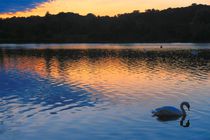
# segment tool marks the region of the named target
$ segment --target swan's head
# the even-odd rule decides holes
[[[190,104],[187,102],[182,102],[181,105],[182,107],[185,106],[189,109],[187,110],[190,111]]]

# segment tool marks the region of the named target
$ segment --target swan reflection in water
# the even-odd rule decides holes
[[[186,117],[187,116],[182,116],[182,117],[179,123],[181,127],[190,127],[190,120],[188,119],[185,123]],[[164,117],[160,117],[160,119],[158,116],[157,120],[161,122],[174,121],[179,119],[181,117],[172,117],[168,118]]]
[[[190,104],[187,102],[182,102],[180,105],[180,110],[172,106],[166,106],[158,108],[152,111],[153,117],[156,116],[158,120],[162,122],[169,121],[177,120],[181,117],[182,117],[180,121],[180,126],[185,127],[189,127],[190,125],[190,121],[188,120],[185,124],[184,122],[186,118],[187,115],[185,110],[184,107],[185,105],[188,109],[189,112],[190,108]]]

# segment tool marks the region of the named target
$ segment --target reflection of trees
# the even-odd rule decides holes
[[[86,91],[85,90],[75,86],[70,87],[64,84],[63,86],[59,86],[58,87],[59,83],[50,82],[49,79],[45,79],[45,77],[39,77],[28,74],[22,77],[21,73],[15,72],[11,76],[9,72],[7,76],[2,70],[0,82],[1,80],[0,89],[1,89],[0,100],[1,107],[0,112],[0,120],[4,119],[8,119],[12,117],[16,114],[20,113],[21,114],[27,112],[32,112],[25,117],[30,117],[39,113],[47,111],[51,113],[56,113],[67,110],[76,108],[89,107],[95,106],[99,100],[95,98]],[[45,62],[45,68],[47,73],[50,73],[51,69],[51,63],[53,56],[58,52],[49,50],[39,50],[41,51],[33,50],[21,50],[23,49],[15,50],[6,50],[0,49],[0,65],[3,70],[7,62],[10,63],[17,63],[16,57],[17,58],[27,57],[30,62],[30,58],[34,57],[39,58],[44,58]],[[17,106],[25,108],[27,105],[27,108],[19,111],[15,113],[15,109]],[[29,67],[34,65],[32,60]],[[5,62],[4,60],[9,58],[10,60]],[[61,66],[63,63],[65,61],[60,61]],[[11,96],[15,94],[12,98]]]
[[[170,72],[180,70],[178,71],[186,73],[185,72],[190,74],[195,75],[202,73],[202,77],[199,78],[201,78],[208,77],[208,73],[210,70],[209,63],[210,65],[210,59],[209,50],[199,50],[199,52],[197,56],[195,56],[191,54],[191,50],[178,50],[174,51],[170,50],[172,51],[151,51],[144,53],[146,52],[138,51],[132,51],[121,52],[120,57],[122,57],[123,62],[127,62],[125,63],[130,67],[135,68],[137,69],[141,67],[140,63],[141,63],[145,64],[148,69],[149,70],[153,70],[158,68],[156,67],[160,67]]]
[[[151,73],[156,70],[160,68],[170,73],[183,73],[191,76],[200,80],[209,79],[208,75],[210,71],[210,59],[209,50],[198,50],[198,55],[192,55],[191,50],[151,50],[146,52],[142,50],[122,49],[76,49],[74,50],[62,49],[0,49],[0,65],[3,70],[6,66],[10,66],[6,63],[17,63],[17,61],[24,61],[20,63],[23,65],[26,58],[32,65],[24,65],[23,69],[26,67],[31,67],[37,64],[36,60],[40,59],[44,60],[43,68],[46,72],[45,76],[51,76],[51,72],[53,71],[54,60],[56,60],[56,65],[60,75],[66,77],[69,71],[74,70],[74,67],[81,67],[85,63],[79,63],[84,60],[87,66],[88,64],[92,69],[93,66],[100,67],[105,61],[103,60],[109,60],[110,64],[114,65],[115,60],[121,64],[117,66],[123,65],[123,67],[132,74],[142,70],[142,66],[147,71],[143,71]],[[98,101],[93,98],[94,94],[90,96],[87,92],[83,91],[82,87],[74,87],[78,88],[78,92],[74,93],[76,91],[68,86],[61,86],[57,87],[56,84],[50,84],[49,79],[42,77],[43,79],[39,81],[37,78],[33,79],[34,78],[27,79],[27,77],[20,79],[14,79],[12,80],[5,77],[0,78],[4,80],[10,80],[5,82],[9,82],[10,86],[3,83],[0,86],[3,89],[17,90],[18,91],[17,95],[20,100],[19,102],[23,104],[41,105],[44,107],[30,115],[33,115],[40,112],[47,111],[52,111],[57,110],[54,113],[68,109],[79,107],[94,106]],[[0,97],[2,101],[3,98],[8,96],[8,93],[1,91]],[[30,93],[28,94],[20,87],[24,87],[30,89]],[[30,68],[32,72],[36,73],[33,68]],[[38,88],[40,91],[39,93],[35,92]],[[36,100],[32,100],[35,96]],[[4,61],[8,59],[10,61]],[[58,79],[56,82],[60,80]]]
[[[3,55],[3,51],[4,50],[0,49],[0,67],[3,67],[3,65],[2,65],[4,60],[2,59],[4,58]]]
[[[170,71],[170,70],[177,69],[190,73],[195,74],[197,70],[201,71],[203,74],[210,71],[209,63],[210,59],[209,50],[199,50],[197,55],[195,56],[191,54],[191,50],[179,50],[157,51],[159,50],[153,51],[149,51],[145,52],[141,50],[129,50],[125,49],[121,50],[115,49],[117,50],[93,49],[80,49],[82,50],[77,49],[73,50],[55,49],[45,49],[41,50],[31,49],[14,49],[16,50],[10,49],[6,50],[0,49],[0,61],[2,65],[4,57],[5,56],[12,58],[16,58],[21,56],[25,56],[29,58],[31,57],[44,58],[46,63],[46,68],[48,72],[50,70],[51,62],[53,58],[57,60],[59,64],[60,71],[64,71],[66,67],[72,63],[82,61],[80,60],[86,59],[92,65],[97,65],[99,61],[106,59],[111,59],[113,58],[118,59],[131,70],[135,71],[135,69],[141,68],[141,64],[144,64],[150,70],[154,69],[159,66]]]

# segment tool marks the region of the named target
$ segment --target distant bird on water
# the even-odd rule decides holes
[[[160,47],[161,48],[163,48],[162,44]]]
[[[189,112],[190,108],[190,104],[187,102],[182,102],[180,106],[180,108],[181,110],[178,109],[172,106],[164,106],[160,108],[158,108],[153,111],[152,112],[153,116],[157,116],[159,119],[163,119],[168,120],[174,118],[186,117],[186,115],[187,115],[185,110],[184,107],[185,105],[188,109]]]
[[[196,50],[192,50],[191,53],[193,56],[198,56],[198,51]]]

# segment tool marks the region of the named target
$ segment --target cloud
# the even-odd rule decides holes
[[[27,10],[30,9],[35,8],[37,5],[38,4],[45,2],[53,1],[51,0],[0,0],[0,13],[14,12]]]

